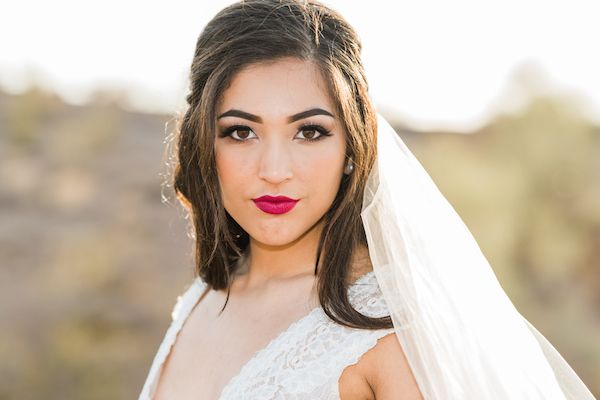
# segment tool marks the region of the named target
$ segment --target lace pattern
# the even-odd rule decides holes
[[[292,399],[332,399],[339,400],[339,378],[346,367],[356,363],[362,355],[376,344],[379,338],[394,332],[393,328],[377,330],[369,330],[344,327],[332,321],[326,316],[321,307],[317,307],[305,316],[296,321],[255,354],[225,386],[219,396],[219,400],[243,399],[261,400]],[[172,312],[173,321],[160,347],[139,400],[149,400],[155,388],[161,368],[175,340],[175,337],[203,291],[205,283],[198,278],[178,300]],[[388,310],[376,280],[375,273],[371,271],[360,278],[348,288],[349,301],[359,312],[372,317],[388,316]]]

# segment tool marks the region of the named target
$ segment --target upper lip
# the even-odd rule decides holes
[[[282,202],[299,201],[296,199],[291,198],[284,196],[275,196],[265,195],[260,197],[252,199],[255,201],[259,201],[278,202]]]

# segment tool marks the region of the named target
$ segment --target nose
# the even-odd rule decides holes
[[[291,179],[293,175],[292,170],[292,164],[291,155],[285,145],[285,144],[275,140],[265,141],[263,148],[261,150],[259,168],[259,177],[272,184],[278,184],[286,180]]]

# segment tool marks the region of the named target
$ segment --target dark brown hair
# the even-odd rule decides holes
[[[356,32],[338,13],[315,1],[285,0],[248,0],[233,4],[220,11],[206,26],[198,38],[189,76],[190,83],[186,111],[178,121],[176,131],[176,158],[173,186],[178,197],[190,213],[195,241],[196,274],[214,289],[228,289],[228,297],[233,275],[249,243],[249,236],[224,209],[217,175],[214,148],[217,105],[223,92],[241,69],[252,64],[276,61],[283,57],[293,57],[314,62],[324,77],[338,116],[347,134],[347,156],[353,160],[354,172],[343,176],[339,190],[330,208],[323,217],[325,224],[319,240],[315,273],[317,277],[319,300],[324,311],[332,320],[345,326],[370,329],[393,327],[390,317],[371,318],[356,311],[349,302],[347,295],[352,257],[359,245],[368,245],[360,216],[365,183],[376,156],[376,115],[368,94],[368,86],[360,57],[361,45]]]

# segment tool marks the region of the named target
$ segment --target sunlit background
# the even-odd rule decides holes
[[[0,316],[0,399],[128,399],[137,397],[156,350],[169,323],[171,307],[193,275],[192,242],[186,235],[187,221],[167,188],[162,192],[165,175],[165,138],[173,127],[172,116],[184,109],[188,70],[197,37],[205,23],[231,1],[160,2],[107,0],[100,2],[23,0],[2,5],[0,17]],[[600,110],[599,4],[595,0],[411,1],[336,1],[326,1],[346,17],[359,33],[372,96],[379,110],[389,119],[470,228],[517,309],[553,343],[596,396],[600,396]]]

